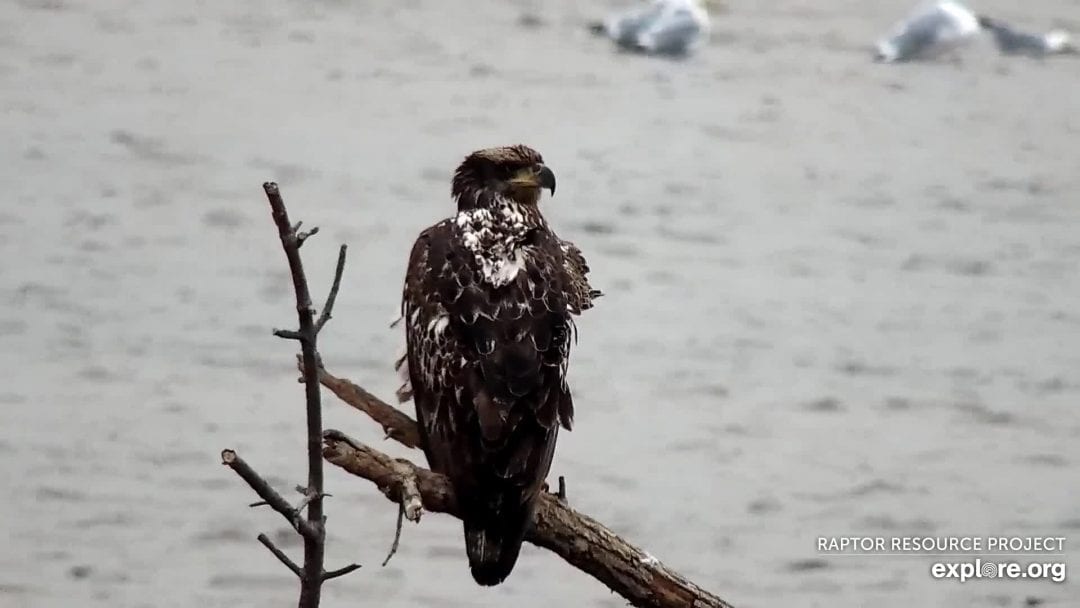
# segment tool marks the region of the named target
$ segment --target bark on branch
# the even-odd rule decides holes
[[[570,508],[565,501],[565,486],[561,484],[558,492],[542,495],[537,509],[535,525],[526,538],[530,542],[553,552],[578,569],[592,576],[635,606],[650,608],[732,608],[729,604],[660,563],[655,557],[629,543],[595,520]],[[396,459],[358,442],[335,430],[327,430],[324,434],[323,456],[331,463],[353,474],[373,482],[387,498],[396,503],[407,504],[412,489],[418,490],[423,509],[458,516],[457,504],[452,487],[445,477],[403,459]],[[407,438],[418,444],[418,429],[410,417],[347,380],[339,379],[323,370],[319,380],[349,404],[367,414],[388,429],[386,421],[391,421],[389,436]],[[398,439],[402,444],[414,447],[406,440]]]
[[[387,438],[393,439],[410,448],[419,448],[420,444],[419,434],[415,421],[409,416],[398,409],[386,403],[366,390],[347,379],[336,377],[321,367],[318,374],[321,384],[331,390],[341,400],[365,414],[381,426]]]

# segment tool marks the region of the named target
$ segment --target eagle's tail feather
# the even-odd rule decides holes
[[[523,504],[521,508],[510,514],[504,513],[476,519],[469,518],[464,523],[466,547],[472,576],[477,583],[484,586],[494,586],[502,582],[508,577],[516,563],[525,534],[531,522],[531,511]]]

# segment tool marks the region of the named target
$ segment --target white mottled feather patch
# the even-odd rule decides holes
[[[515,249],[512,258],[508,257],[495,261],[493,273],[493,283],[497,286],[505,285],[514,280],[518,272],[524,270],[525,266],[525,261],[523,253],[520,249]]]
[[[460,211],[455,218],[455,222],[461,233],[462,244],[473,255],[476,262],[480,267],[482,280],[495,287],[501,287],[513,281],[525,266],[525,254],[519,243],[529,230],[526,211],[517,203],[508,199],[498,199],[494,207]]]

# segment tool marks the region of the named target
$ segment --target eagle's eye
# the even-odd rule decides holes
[[[511,164],[506,164],[501,167],[503,178],[509,180],[530,168],[530,165],[526,163],[515,163]]]

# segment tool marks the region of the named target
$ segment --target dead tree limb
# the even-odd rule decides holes
[[[732,608],[729,604],[660,563],[655,557],[629,543],[595,520],[570,508],[565,501],[565,482],[560,480],[559,492],[542,494],[537,508],[535,525],[526,538],[530,542],[553,552],[578,569],[592,576],[635,606],[646,608]],[[333,464],[353,474],[373,482],[387,498],[400,505],[411,503],[409,493],[417,491],[424,510],[459,516],[453,489],[445,477],[403,459],[396,459],[354,440],[335,430],[324,432],[324,457]],[[339,387],[355,387],[337,394],[362,412],[377,411],[380,417],[369,414],[379,423],[391,418],[386,410],[393,410],[395,437],[419,437],[415,422],[407,415],[348,381],[339,379],[324,371],[321,376],[324,386],[329,381]],[[348,401],[358,397],[359,404]]]
[[[262,544],[299,578],[302,579],[304,575],[300,567],[288,557],[285,553],[275,546],[266,534],[259,534],[257,540]]]
[[[392,438],[408,448],[418,448],[420,444],[419,434],[414,420],[400,410],[386,403],[366,390],[347,379],[337,377],[324,369],[320,369],[319,378],[321,383],[346,403],[367,415],[382,427],[387,438]]]
[[[242,478],[263,500],[249,506],[258,506],[267,505],[280,514],[291,524],[296,531],[306,538],[316,538],[320,532],[308,522],[302,518],[301,507],[295,507],[291,504],[275,490],[234,451],[229,448],[221,452],[222,463],[228,466]],[[275,548],[266,545],[273,552]]]
[[[277,184],[268,181],[263,186],[289,267],[295,293],[299,330],[274,330],[274,336],[300,341],[306,400],[308,483],[300,489],[305,496],[295,508],[272,488],[269,483],[231,449],[222,450],[222,462],[242,477],[263,500],[255,505],[266,504],[285,517],[304,539],[304,559],[302,567],[297,565],[262,533],[257,539],[302,581],[298,608],[317,608],[320,602],[322,582],[360,568],[356,563],[328,573],[324,570],[325,539],[325,517],[323,513],[324,484],[323,477],[321,399],[317,335],[331,317],[333,305],[340,286],[346,255],[346,245],[340,248],[334,280],[323,310],[317,321],[300,255],[300,249],[306,239],[317,233],[317,227],[305,232],[300,231],[301,223],[291,224]]]

